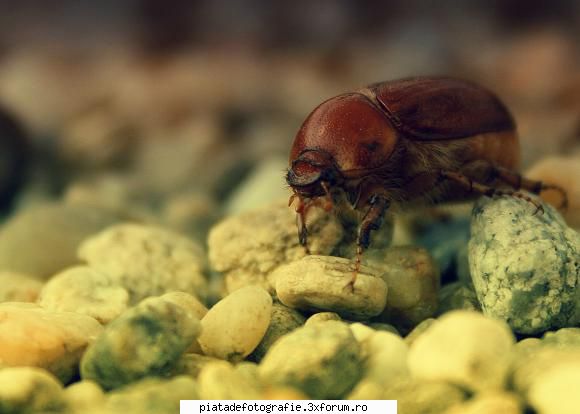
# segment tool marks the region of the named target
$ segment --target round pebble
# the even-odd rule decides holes
[[[231,293],[212,307],[201,321],[202,332],[198,340],[204,354],[232,361],[240,361],[250,354],[258,345],[263,338],[270,323],[272,311],[272,299],[268,292],[259,286],[247,286]]]
[[[454,311],[444,315],[415,340],[410,349],[408,362],[411,373],[417,378],[428,380],[440,380],[449,382],[475,391],[489,389],[501,389],[506,383],[513,345],[515,341],[513,334],[507,325],[500,321],[490,319],[478,313],[467,311]]]
[[[79,361],[86,348],[102,331],[101,325],[94,319],[85,315],[69,312],[53,312],[44,309],[35,304],[11,302],[0,304],[0,365],[7,366],[27,366],[44,368],[54,374],[62,381],[66,383],[77,373]]]
[[[103,405],[106,399],[105,394],[98,384],[89,380],[82,380],[71,385],[64,389],[64,395],[69,407],[74,412],[85,412]]]
[[[301,327],[282,337],[272,346],[260,364],[260,373],[266,383],[276,385],[284,385],[297,388],[312,398],[321,399],[337,399],[345,396],[354,386],[362,376],[362,359],[360,346],[346,323],[332,321]]]
[[[531,405],[538,413],[545,414],[576,414],[580,405],[580,395],[578,391],[580,382],[580,359],[566,364],[560,364],[543,372],[539,372],[535,378],[528,392],[528,399]]]
[[[310,316],[305,322],[306,325],[333,320],[334,321],[340,321],[343,319],[335,312],[317,312]]]
[[[146,297],[159,295],[171,291],[181,291],[193,294],[203,299],[207,293],[207,282],[203,273],[205,266],[205,256],[201,247],[193,241],[176,233],[158,227],[135,224],[117,224],[85,240],[79,248],[79,257],[87,262],[90,267],[110,276],[115,283],[127,289],[130,295],[130,300],[133,304]]]
[[[161,297],[153,297],[144,300],[136,306],[128,310],[107,326],[105,330],[86,351],[81,362],[81,375],[83,379],[92,379],[105,389],[113,389],[149,376],[161,376],[169,373],[174,367],[180,357],[198,335],[200,330],[199,320],[195,319],[189,311]]]
[[[344,317],[352,319],[366,319],[379,314],[383,311],[387,300],[387,287],[377,270],[362,265],[356,277],[353,291],[349,285],[353,277],[354,263],[350,260],[336,257],[311,255],[278,268],[272,277],[275,281],[276,293],[281,302],[288,306],[302,310],[325,311],[333,311]]]
[[[108,324],[128,308],[129,295],[126,289],[115,284],[109,276],[87,266],[79,266],[65,270],[52,278],[43,286],[38,302],[43,308],[54,311],[63,311],[80,313],[93,317],[103,324]]]

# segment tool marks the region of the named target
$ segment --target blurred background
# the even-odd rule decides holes
[[[289,148],[302,121],[316,105],[329,97],[379,81],[419,75],[452,75],[476,81],[496,92],[513,111],[521,135],[523,169],[542,158],[576,152],[580,143],[580,2],[576,0],[527,1],[505,0],[376,1],[160,0],[51,0],[21,0],[17,2],[0,1],[0,205],[4,210],[51,198],[106,204],[113,209],[132,201],[148,210],[162,209],[178,221],[199,213],[241,208],[236,191],[253,175],[274,177],[264,185],[274,192],[285,192],[282,176]]]

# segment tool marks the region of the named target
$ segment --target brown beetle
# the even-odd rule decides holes
[[[364,213],[357,236],[357,270],[360,264],[362,251],[369,246],[371,231],[379,228],[386,211],[391,204],[408,205],[427,201],[435,203],[468,199],[475,194],[490,196],[509,195],[527,200],[541,210],[541,205],[517,190],[524,189],[537,194],[547,188],[557,188],[526,179],[515,172],[519,162],[519,147],[515,124],[509,112],[496,96],[478,85],[452,78],[423,77],[406,79],[374,84],[355,92],[339,95],[322,103],[307,118],[298,132],[290,153],[290,167],[285,178],[294,191],[290,204],[297,198],[297,222],[300,243],[307,246],[306,214],[309,208],[323,200],[325,209],[331,210],[334,189],[342,189],[353,207]]]

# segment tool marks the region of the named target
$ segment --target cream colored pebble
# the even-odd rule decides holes
[[[248,381],[248,377],[239,372],[230,364],[224,361],[210,363],[203,367],[198,377],[200,399],[209,400],[253,399],[257,400],[261,398],[260,389],[259,385]]]
[[[76,373],[79,361],[86,348],[103,330],[102,326],[94,319],[85,315],[69,312],[53,312],[44,309],[35,304],[12,302],[0,303],[0,363],[4,366],[26,366],[43,368],[51,372],[64,382],[69,381]]]
[[[248,286],[235,291],[214,305],[201,321],[202,332],[198,339],[204,354],[232,361],[240,361],[250,354],[261,341],[268,328],[271,318],[272,299],[268,292],[259,286]]]
[[[509,327],[503,322],[487,318],[479,313],[468,311],[454,311],[444,315],[415,340],[410,349],[408,360],[410,370],[413,376],[420,379],[447,381],[474,391],[489,389],[500,389],[505,385],[515,339]]]
[[[387,286],[377,271],[363,265],[357,275],[353,291],[349,284],[352,279],[354,270],[354,264],[351,260],[335,257],[310,255],[279,268],[272,276],[275,281],[276,292],[280,301],[288,306],[303,310],[328,311],[333,311],[344,317],[355,319],[367,319],[381,313],[385,306],[387,298]]]
[[[68,404],[71,408],[73,412],[84,412],[99,406],[103,405],[106,399],[104,391],[99,386],[97,383],[89,380],[82,380],[71,385],[64,389],[64,395]]]
[[[56,275],[45,284],[40,294],[38,302],[43,308],[54,311],[74,312],[91,316],[103,324],[107,324],[128,308],[129,295],[126,289],[114,283],[109,276],[87,266],[78,266],[66,270]]]
[[[561,364],[542,373],[538,373],[538,375],[533,381],[528,393],[528,399],[533,408],[540,414],[577,414],[580,406],[580,358],[575,361],[567,364]]]
[[[367,357],[365,361],[365,366],[364,379],[369,379],[382,385],[398,380],[409,377],[410,374],[407,362],[408,352],[408,346],[400,336],[389,332],[375,332],[368,338],[362,344],[363,349],[366,349]]]
[[[305,325],[311,325],[309,324],[324,322],[332,320],[335,321],[340,321],[343,319],[337,313],[333,312],[319,312],[312,315],[306,320]]]

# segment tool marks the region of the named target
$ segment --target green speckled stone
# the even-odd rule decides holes
[[[274,343],[260,364],[260,373],[265,382],[275,385],[295,387],[315,399],[338,399],[346,395],[354,386],[362,376],[362,365],[360,348],[347,323],[335,321],[327,321],[301,327],[282,337]]]
[[[105,389],[113,389],[148,376],[162,376],[171,371],[183,353],[197,336],[200,330],[200,321],[185,309],[160,297],[155,297],[144,300],[112,322],[87,350],[81,361],[81,375],[83,379],[92,379]]]
[[[578,324],[580,320],[580,234],[567,226],[558,212],[549,205],[543,204],[544,211],[534,215],[535,207],[524,200],[508,197],[492,199],[484,197],[478,201],[472,213],[471,230],[472,237],[469,242],[469,255],[470,271],[478,298],[486,315],[506,320],[515,332],[531,334]]]

